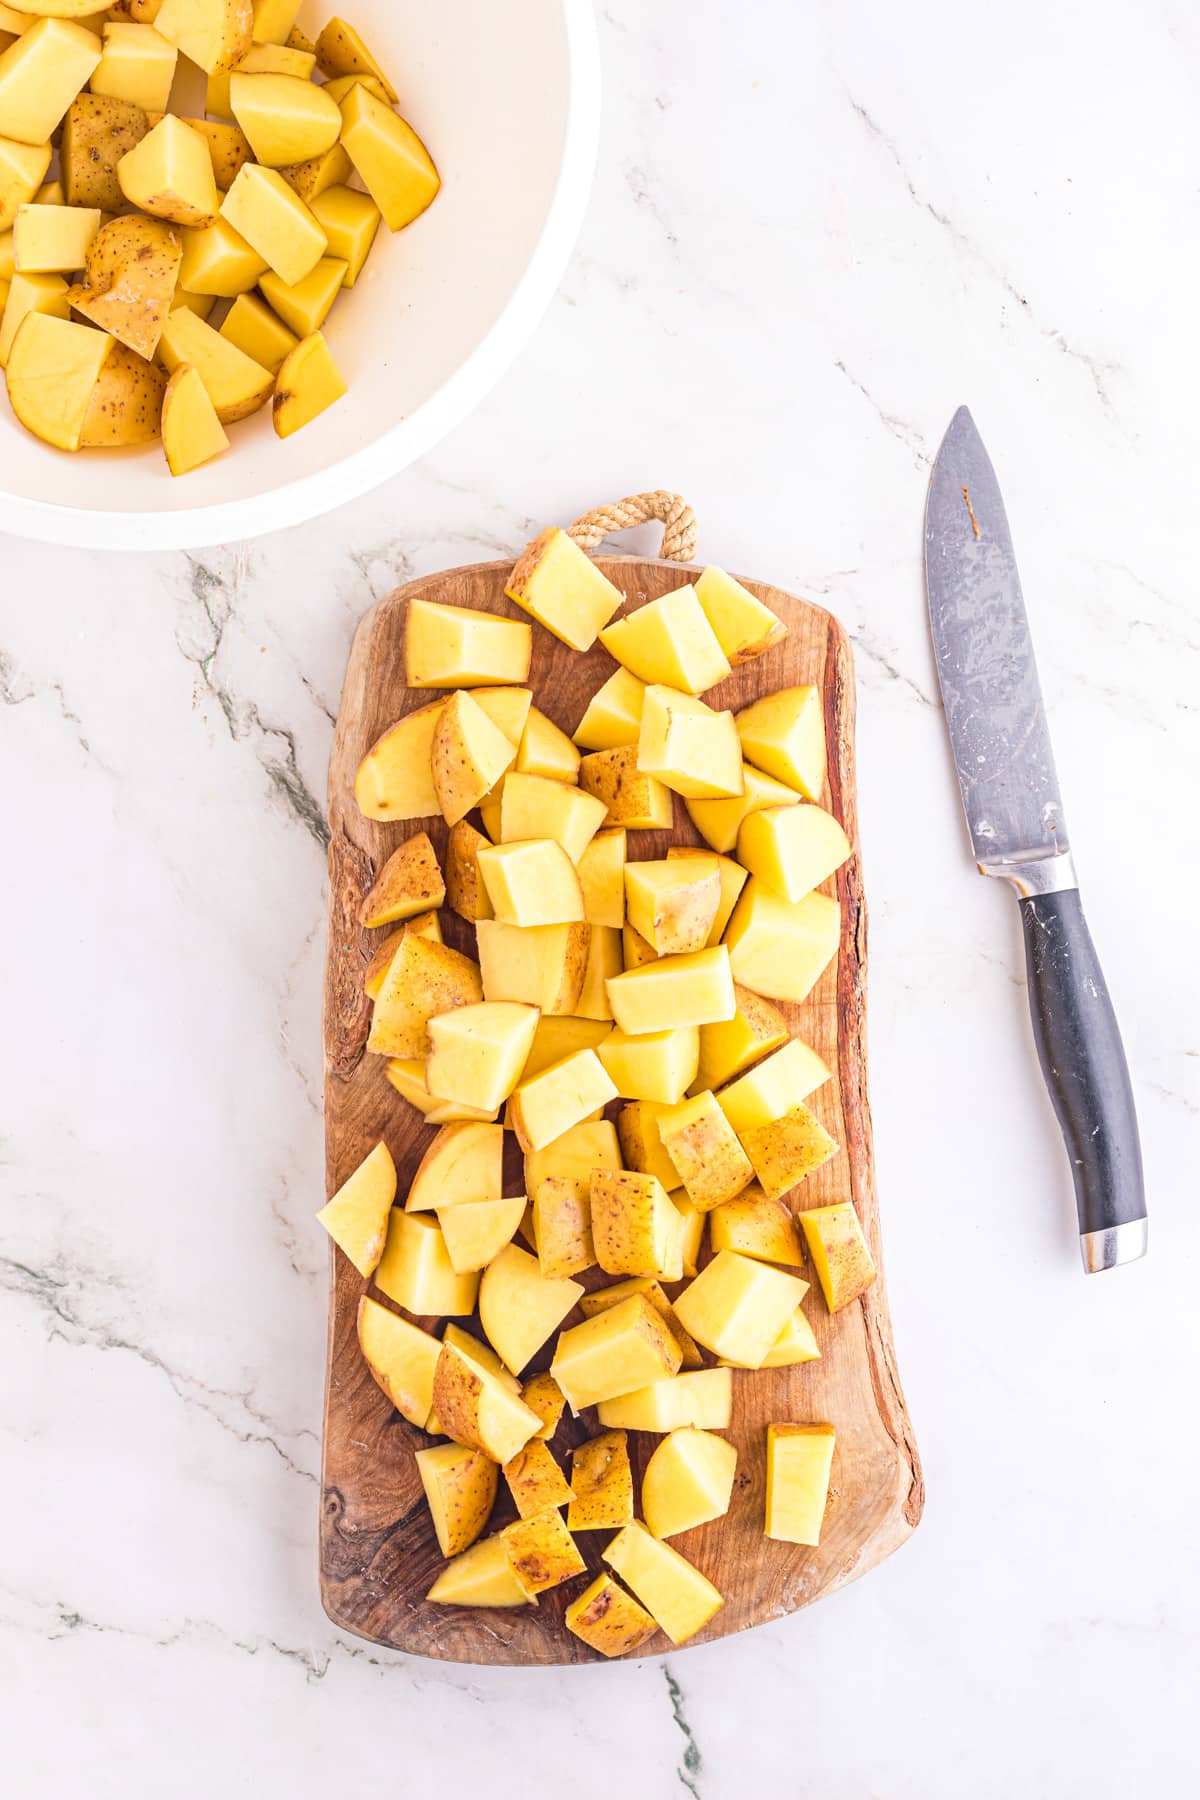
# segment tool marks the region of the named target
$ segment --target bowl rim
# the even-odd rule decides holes
[[[314,519],[366,493],[420,459],[480,405],[531,338],[560,283],[581,228],[591,189],[599,141],[601,90],[598,38],[590,0],[560,0],[567,43],[568,87],[565,136],[558,177],[543,227],[525,270],[498,318],[461,366],[414,411],[370,443],[326,469],[293,480],[268,493],[194,509],[110,512],[38,501],[0,491],[0,532],[58,546],[133,551],[196,549],[261,537]]]

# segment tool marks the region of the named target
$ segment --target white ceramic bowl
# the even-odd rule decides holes
[[[60,454],[21,429],[0,391],[0,530],[55,543],[117,549],[156,549],[206,545],[270,532],[306,520],[366,491],[420,456],[460,421],[495,383],[534,329],[563,272],[587,204],[600,117],[598,59],[589,0],[346,0],[339,10],[361,28],[400,92],[400,108],[430,147],[444,184],[432,208],[396,236],[383,227],[357,286],[340,298],[325,331],[350,392],[324,415],[284,442],[274,438],[269,409],[230,429],[230,449],[209,466],[173,480],[157,444],[130,451]],[[308,1],[300,25],[316,27],[331,8]]]

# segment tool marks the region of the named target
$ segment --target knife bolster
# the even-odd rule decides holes
[[[1060,854],[977,864],[981,873],[1009,881],[1020,899],[1024,899],[1072,890],[1078,888],[1078,880],[1070,851],[1064,851]]]

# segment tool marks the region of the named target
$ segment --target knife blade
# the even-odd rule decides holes
[[[1042,1070],[1071,1157],[1084,1268],[1093,1273],[1143,1256],[1148,1242],[1140,1142],[1130,1080],[1116,1019],[1082,909],[1025,604],[1004,504],[993,466],[967,407],[959,407],[946,433],[931,472],[925,515],[925,580],[938,677],[972,848],[981,873],[1006,878],[1016,891],[1021,911],[1034,1035]]]

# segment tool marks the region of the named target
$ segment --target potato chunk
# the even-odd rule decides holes
[[[714,1209],[710,1215],[710,1239],[714,1251],[730,1250],[762,1260],[794,1267],[802,1266],[800,1239],[795,1220],[789,1208],[780,1200],[770,1198],[758,1186],[753,1186]]]
[[[44,179],[53,154],[51,143],[33,146],[0,137],[0,233],[12,229],[18,207],[33,200]]]
[[[476,1541],[485,1527],[493,1506],[498,1484],[498,1465],[478,1449],[451,1443],[418,1450],[414,1457],[430,1509],[439,1546],[444,1557],[457,1556]]]
[[[637,748],[637,769],[652,775],[685,798],[723,798],[740,795],[744,792],[743,758],[732,712],[715,712],[698,699],[659,684],[646,687]]]
[[[419,832],[406,840],[388,857],[360,906],[359,921],[364,927],[373,928],[412,917],[431,908],[440,906],[445,898],[445,884],[432,844],[426,832]]]
[[[14,259],[16,271],[23,273],[62,273],[83,269],[89,245],[101,226],[101,210],[55,205],[29,203],[18,208],[14,226]]]
[[[806,1282],[726,1249],[719,1252],[673,1303],[682,1324],[696,1340],[715,1353],[748,1368],[758,1368],[809,1287]]]
[[[589,942],[587,925],[572,924],[524,928],[481,919],[477,922],[476,933],[484,998],[491,1000],[512,1000],[538,1006],[544,1015],[573,1015],[578,1004],[587,963]]]
[[[525,1207],[524,1195],[507,1198],[470,1201],[437,1209],[437,1218],[442,1230],[451,1264],[457,1274],[484,1269],[512,1239],[521,1222]]]
[[[764,697],[736,714],[736,724],[745,759],[810,800],[819,802],[825,777],[826,757],[825,735],[820,693],[814,686],[790,687]]]
[[[730,666],[690,584],[646,604],[600,631],[600,640],[612,655],[644,683],[661,685],[695,696],[730,674]]]
[[[603,627],[623,603],[623,595],[567,533],[558,527],[542,531],[526,548],[514,568],[504,592],[562,641],[579,651],[589,651]]]
[[[395,1165],[386,1144],[380,1141],[315,1216],[363,1277],[371,1276],[380,1261],[386,1241],[390,1213],[396,1195],[397,1179]]]
[[[598,751],[637,745],[646,686],[625,668],[618,668],[593,695],[574,734],[574,741],[584,750]]]
[[[688,953],[706,948],[721,898],[721,880],[716,857],[651,860],[628,863],[625,868],[626,909],[628,922],[661,956]]]
[[[742,821],[752,813],[763,808],[799,804],[800,796],[785,784],[744,762],[742,772],[744,787],[740,796],[717,799],[687,799],[684,803],[690,819],[710,847],[717,852],[724,853],[734,851]]]
[[[666,1434],[685,1425],[705,1429],[728,1429],[732,1415],[732,1376],[728,1367],[698,1369],[661,1379],[600,1403],[597,1416],[603,1426]]]
[[[428,1022],[431,1017],[483,999],[479,970],[472,960],[447,946],[408,933],[399,947],[376,1000],[367,1047],[371,1052],[392,1057],[424,1057],[429,1050]]]
[[[596,1260],[591,1228],[590,1195],[584,1185],[562,1175],[541,1179],[532,1200],[535,1235],[540,1273],[548,1279],[569,1278],[593,1266]]]
[[[499,1608],[513,1607],[528,1604],[532,1597],[517,1579],[507,1556],[501,1535],[497,1533],[471,1546],[448,1562],[426,1595],[427,1600],[436,1604]]]
[[[104,25],[102,56],[89,81],[92,93],[120,99],[149,111],[165,112],[175,74],[178,51],[149,25],[135,22],[111,21]]]
[[[770,1424],[767,1429],[767,1478],[765,1535],[776,1540],[814,1546],[819,1545],[822,1522],[826,1508],[836,1435],[832,1424]]]
[[[164,0],[153,20],[154,28],[194,63],[209,74],[230,68],[251,49],[253,18],[251,0]]]
[[[121,217],[104,224],[88,244],[83,284],[71,290],[71,304],[85,319],[109,332],[137,355],[148,359],[155,355],[168,324],[181,265],[180,235],[163,221],[137,217]]]
[[[536,1007],[508,1002],[478,1002],[430,1019],[428,1026],[431,1048],[425,1071],[426,1086],[433,1095],[485,1112],[495,1112],[516,1086],[531,1046],[539,1014]]]
[[[365,1294],[360,1298],[357,1316],[357,1336],[365,1361],[373,1378],[403,1417],[424,1430],[432,1410],[435,1371],[443,1347],[435,1337]]]
[[[560,781],[514,771],[505,777],[500,807],[500,840],[506,842],[550,837],[564,848],[576,866],[605,820],[605,808],[602,801]]]
[[[178,117],[168,114],[120,160],[116,171],[124,198],[144,212],[184,227],[205,228],[215,221],[220,203],[207,141]]]
[[[797,1104],[778,1118],[762,1125],[745,1128],[739,1134],[740,1140],[766,1195],[778,1199],[805,1177],[837,1154],[839,1146],[812,1112],[802,1104]]]
[[[398,821],[433,816],[440,811],[432,780],[431,759],[433,735],[443,702],[439,700],[408,713],[381,735],[360,763],[355,779],[355,798],[360,809],[367,818]]]
[[[680,1101],[696,1076],[699,1056],[699,1029],[694,1026],[683,1026],[663,1031],[630,1036],[616,1027],[597,1047],[597,1053],[621,1097],[673,1106]],[[673,1170],[667,1187],[679,1186],[679,1178]]]
[[[567,1629],[602,1655],[609,1657],[624,1655],[640,1649],[656,1634],[658,1627],[654,1619],[609,1574],[603,1573],[566,1608],[564,1620]]]
[[[828,1309],[832,1313],[853,1302],[875,1281],[877,1271],[852,1202],[840,1202],[798,1214],[798,1218]]]
[[[301,282],[327,252],[327,239],[313,214],[278,172],[251,162],[243,165],[220,205],[220,215],[284,282],[291,285]]]
[[[590,1186],[592,1236],[597,1263],[610,1275],[659,1276],[670,1281],[681,1277],[680,1219],[666,1191],[654,1176],[634,1171],[593,1170]]]
[[[703,1090],[698,1094],[677,1104],[659,1116],[658,1128],[662,1145],[673,1162],[693,1204],[703,1211],[713,1209],[742,1191],[753,1180],[754,1167],[711,1091]]]
[[[437,1219],[423,1213],[409,1213],[394,1207],[390,1215],[385,1249],[373,1276],[378,1289],[411,1314],[468,1316],[474,1309],[480,1280],[475,1272],[457,1273],[452,1266]]]
[[[480,1319],[487,1337],[507,1367],[515,1373],[523,1369],[573,1309],[584,1289],[572,1279],[550,1279],[542,1274],[537,1260],[512,1242],[485,1269],[480,1286]]]
[[[475,611],[413,598],[407,608],[405,649],[406,681],[415,688],[450,688],[523,683],[528,679],[533,635],[529,624]]]
[[[608,980],[608,996],[618,1028],[633,1035],[680,1026],[701,1025],[731,1018],[736,1009],[729,955],[724,945],[687,954],[661,958]]]
[[[460,689],[444,703],[436,720],[431,748],[433,786],[446,822],[452,825],[467,814],[503,775],[515,759],[515,746],[491,721],[470,694]]]
[[[666,1539],[728,1513],[737,1463],[737,1449],[725,1439],[694,1427],[681,1427],[670,1433],[650,1456],[643,1479],[642,1503],[647,1529],[658,1539]]]
[[[230,79],[230,103],[235,120],[249,142],[256,162],[275,169],[323,156],[336,144],[343,124],[337,104],[314,83],[290,73],[245,72],[236,68]]]
[[[577,782],[580,754],[569,737],[537,708],[531,708],[521,737],[515,766],[517,771],[573,784]]]
[[[590,1114],[617,1097],[617,1091],[594,1050],[584,1048],[518,1085],[511,1098],[512,1124],[523,1151],[543,1148]]]
[[[725,939],[734,981],[765,997],[799,1002],[807,997],[839,950],[841,935],[841,912],[837,900],[816,891],[794,904],[771,895],[754,877],[745,886],[726,929]]]
[[[439,193],[440,177],[429,151],[410,125],[359,83],[350,90],[341,104],[341,140],[359,176],[392,232],[402,230],[428,208]]]
[[[265,403],[274,385],[270,372],[256,363],[189,309],[181,307],[171,313],[162,332],[159,349],[161,360],[171,373],[183,362],[195,367],[208,392],[221,423],[228,424],[249,416]]]
[[[602,802],[607,810],[607,824],[628,829],[669,829],[674,819],[672,792],[653,775],[638,771],[636,745],[594,752],[581,758],[579,780],[582,790]]]
[[[581,883],[574,863],[558,841],[542,838],[480,846],[478,864],[495,917],[505,924],[533,927],[584,921],[584,901]]]
[[[38,19],[0,55],[0,137],[35,147],[47,143],[62,121],[68,109],[101,60],[101,47],[94,33],[66,19],[46,17]]]
[[[771,1002],[734,982],[736,1010],[731,1020],[712,1023],[699,1028],[699,1063],[696,1079],[703,1086],[716,1089],[731,1081],[758,1059],[787,1041],[788,1030],[786,1018]],[[722,1095],[718,1093],[718,1100],[723,1105]],[[736,1131],[737,1121],[731,1118]]]
[[[697,598],[728,660],[734,666],[757,657],[784,640],[788,628],[769,608],[726,572],[714,566],[705,568],[694,584]]]
[[[535,1436],[503,1468],[503,1474],[521,1519],[528,1519],[550,1508],[559,1508],[571,1502],[572,1490],[545,1442]]]
[[[535,1595],[558,1585],[585,1571],[586,1565],[562,1517],[554,1507],[506,1526],[500,1534],[511,1568],[525,1591]]]
[[[844,830],[833,816],[814,804],[767,809],[753,813],[741,825],[738,840],[738,857],[746,869],[758,878],[769,892],[787,901],[797,903],[834,873],[853,852]]]
[[[434,1376],[433,1407],[442,1430],[457,1443],[481,1450],[500,1465],[510,1462],[537,1431],[541,1420],[498,1375],[451,1343],[443,1343]]]
[[[681,1645],[695,1635],[723,1604],[723,1596],[698,1570],[670,1546],[654,1538],[642,1525],[634,1522],[617,1534],[603,1553],[603,1557],[640,1600],[673,1643]]]
[[[468,1202],[499,1199],[502,1191],[503,1151],[503,1127],[486,1121],[468,1121],[443,1125],[425,1152],[411,1182],[405,1204],[408,1211],[448,1209]]]
[[[95,385],[114,340],[102,333],[41,312],[28,311],[22,319],[7,355],[6,374],[8,397],[18,421],[34,435],[59,449],[78,450]]]
[[[633,1479],[625,1431],[605,1431],[577,1446],[572,1453],[571,1496],[566,1522],[571,1531],[619,1528],[631,1522],[634,1515]]]
[[[119,211],[125,203],[117,174],[118,164],[145,136],[151,125],[143,108],[116,98],[80,92],[70,104],[63,122],[60,159],[65,198],[69,205],[98,207],[111,212]]]
[[[550,1370],[574,1412],[674,1374],[680,1365],[682,1355],[678,1341],[648,1299],[637,1293],[625,1301],[561,1333]]]
[[[212,401],[197,370],[190,364],[180,363],[171,375],[162,398],[161,427],[164,451],[172,476],[183,475],[211,460],[228,448],[228,439]]]
[[[721,942],[725,928],[748,877],[746,870],[728,856],[718,855],[697,847],[674,845],[667,850],[667,862],[691,863],[693,867],[716,865],[719,882],[719,900],[707,940],[707,947],[714,947]]]

